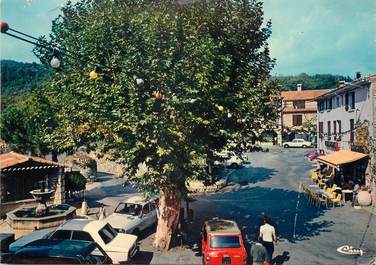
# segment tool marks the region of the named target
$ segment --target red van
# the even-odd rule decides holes
[[[202,245],[203,265],[247,265],[247,254],[241,232],[236,222],[230,220],[216,219],[205,221],[202,231]]]

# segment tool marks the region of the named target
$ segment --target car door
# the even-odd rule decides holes
[[[298,143],[299,140],[298,139],[294,139],[292,142],[292,146],[294,147],[298,147],[299,145],[299,141]]]
[[[67,230],[61,229],[62,230],[57,230],[48,238],[51,239],[66,240],[70,240],[71,238],[72,232],[71,230]]]
[[[203,226],[201,234],[201,250],[203,257],[204,263],[205,261],[205,259],[207,255],[208,242],[207,241],[208,236],[206,231],[205,226]]]
[[[152,221],[150,209],[150,203],[146,203],[143,207],[141,212],[140,219],[141,220],[140,225],[140,230],[143,230],[150,226]]]
[[[154,200],[150,202],[150,209],[151,213],[150,213],[151,215],[150,226],[154,225],[157,222],[158,218],[157,213],[157,209],[158,205],[157,204],[157,200]]]
[[[76,240],[85,241],[95,242],[91,235],[87,232],[85,231],[73,231],[72,238],[72,240]]]

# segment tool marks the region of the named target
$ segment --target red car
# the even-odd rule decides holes
[[[202,245],[203,265],[243,265],[247,264],[247,254],[241,232],[236,222],[228,220],[216,219],[205,221],[202,231]]]

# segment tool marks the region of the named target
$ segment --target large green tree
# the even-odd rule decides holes
[[[40,84],[39,88],[22,98],[8,103],[6,107],[2,111],[0,120],[1,138],[9,145],[12,150],[22,153],[30,153],[33,155],[41,156],[50,153],[52,150],[48,136],[55,127],[56,125],[54,116],[55,112],[52,107],[49,97],[44,93],[44,84]]]
[[[241,139],[249,130],[274,121],[277,115],[270,97],[277,95],[277,87],[267,82],[274,61],[270,58],[267,40],[271,32],[269,21],[263,26],[262,2],[237,0],[202,1],[186,4],[180,4],[174,1],[126,0],[87,0],[74,4],[69,4],[62,9],[63,14],[54,21],[49,41],[59,47],[64,53],[61,69],[53,75],[50,84],[49,96],[57,110],[58,128],[48,136],[58,149],[69,149],[84,144],[110,155],[116,160],[125,164],[130,179],[136,182],[139,188],[146,192],[158,192],[160,196],[158,225],[154,245],[161,249],[168,249],[179,218],[180,201],[187,193],[186,180],[207,176],[206,166],[213,158],[213,151],[223,148],[229,141]],[[52,54],[41,49],[35,49],[42,62],[47,63]],[[95,73],[89,74],[96,66],[97,79]],[[141,164],[148,170],[139,170]]]

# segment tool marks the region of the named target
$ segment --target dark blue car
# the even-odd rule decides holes
[[[35,241],[28,244],[16,252],[7,263],[16,264],[112,264],[112,260],[108,256],[97,244],[93,242],[70,240],[61,240],[41,239],[36,241]]]

